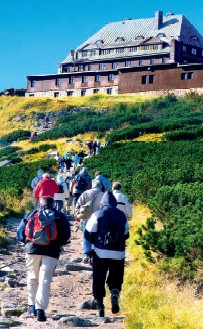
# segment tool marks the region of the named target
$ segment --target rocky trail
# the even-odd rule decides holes
[[[30,315],[26,312],[27,306],[26,275],[24,257],[24,245],[18,243],[15,237],[19,220],[14,218],[10,218],[7,223],[10,243],[8,248],[0,248],[0,301],[1,305],[0,328],[19,328],[23,329],[30,328],[36,329],[65,328],[87,328],[124,329],[124,316],[122,313],[122,302],[121,305],[121,311],[117,316],[111,313],[108,294],[104,301],[106,306],[105,313],[105,318],[98,318],[91,291],[92,283],[92,269],[91,265],[82,263],[82,233],[77,222],[71,221],[71,227],[72,235],[70,244],[63,247],[59,263],[56,269],[51,288],[51,295],[48,309],[46,311],[47,321],[41,323],[37,321],[35,317]]]

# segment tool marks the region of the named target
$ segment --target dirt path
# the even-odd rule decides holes
[[[92,281],[92,271],[90,265],[84,266],[82,262],[82,233],[77,223],[71,220],[71,229],[72,233],[71,244],[65,246],[60,258],[60,263],[56,270],[51,289],[51,294],[49,306],[46,312],[47,316],[47,320],[44,324],[39,322],[33,317],[28,315],[27,312],[19,316],[12,316],[13,319],[19,322],[19,325],[11,327],[24,329],[29,328],[39,329],[56,328],[65,328],[82,327],[69,324],[61,324],[60,318],[72,315],[87,321],[81,326],[85,328],[89,327],[88,320],[92,322],[91,328],[124,329],[124,317],[121,306],[121,311],[118,315],[113,316],[110,310],[110,302],[105,297],[106,315],[105,319],[97,318],[96,314],[96,310],[81,309],[81,304],[86,301],[93,300],[91,291]],[[0,250],[0,268],[4,265],[17,261],[17,263],[0,269],[0,291],[1,311],[7,303],[9,307],[27,307],[26,277],[24,257],[24,248],[22,244],[17,243],[15,238],[16,230],[19,220],[10,218],[8,222],[9,237],[11,243],[8,249],[9,253],[5,250]],[[12,281],[15,282],[11,288]],[[0,323],[0,328],[9,328],[7,327],[1,327]],[[7,284],[10,279],[11,283]]]

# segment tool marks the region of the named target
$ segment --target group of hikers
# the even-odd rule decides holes
[[[45,311],[49,303],[50,287],[54,271],[57,265],[62,246],[71,242],[71,228],[68,217],[72,211],[72,218],[82,225],[83,255],[82,262],[92,264],[93,274],[92,293],[97,306],[99,318],[105,316],[104,298],[106,295],[105,284],[107,284],[111,294],[111,310],[114,315],[120,311],[119,298],[123,283],[125,254],[125,241],[129,236],[129,229],[128,222],[132,217],[132,207],[126,195],[121,192],[122,186],[119,181],[111,183],[100,171],[96,171],[93,179],[89,174],[88,167],[82,167],[79,172],[72,167],[68,171],[58,173],[54,180],[49,173],[39,169],[36,176],[31,183],[35,200],[34,209],[26,214],[19,225],[17,232],[18,240],[25,244],[25,255],[27,274],[28,306],[28,312],[37,317],[37,321],[46,321]]]

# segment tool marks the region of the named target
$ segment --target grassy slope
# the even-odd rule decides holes
[[[35,119],[35,115],[38,113],[56,112],[69,106],[77,107],[87,106],[85,107],[106,108],[106,107],[111,108],[112,106],[121,102],[126,103],[139,102],[146,98],[139,96],[131,96],[131,97],[123,95],[121,96],[108,96],[96,95],[89,97],[82,97],[74,98],[70,97],[62,98],[34,98],[12,97],[0,97],[0,115],[1,119],[0,132],[0,137],[5,134],[18,129],[33,130],[34,126]],[[15,118],[21,116],[22,120],[16,122]]]
[[[130,224],[131,230],[131,236],[128,242],[128,249],[130,253],[132,261],[130,266],[126,270],[125,281],[122,296],[122,304],[126,317],[126,329],[203,329],[203,306],[201,300],[195,299],[192,287],[186,286],[178,290],[176,281],[167,278],[160,275],[155,265],[150,265],[144,258],[141,247],[135,245],[136,229],[144,222],[151,212],[143,205],[134,206],[134,217]],[[32,130],[34,122],[35,113],[53,112],[57,111],[68,106],[93,106],[99,108],[111,107],[112,104],[123,102],[129,102],[141,101],[141,98],[125,96],[117,97],[96,97],[53,99],[41,99],[8,97],[0,97],[0,113],[1,117],[0,136],[17,129],[25,129]],[[56,143],[58,151],[69,151],[72,146],[77,150],[77,143],[70,145],[65,144],[65,139],[61,139],[56,141],[46,141],[46,143]],[[31,161],[44,158],[44,153],[26,156],[23,161]],[[155,135],[139,137],[140,141],[159,140],[160,136]],[[30,143],[26,141],[15,143],[24,150],[31,148]],[[77,137],[85,140],[94,137],[94,132],[92,135],[78,136]],[[24,117],[23,121],[17,122],[13,119],[18,116]],[[27,198],[31,197],[27,191]]]
[[[139,226],[145,222],[146,218],[150,216],[150,210],[144,205],[134,206],[134,215],[130,225],[131,236],[128,242],[128,250],[131,256],[131,264],[126,270],[125,280],[123,288],[122,299],[122,307],[124,308],[126,317],[126,329],[203,329],[203,306],[202,301],[195,298],[193,288],[187,284],[178,289],[178,284],[175,279],[171,279],[161,276],[156,265],[147,263],[144,257],[141,247],[135,245],[134,241],[136,237],[136,231]]]

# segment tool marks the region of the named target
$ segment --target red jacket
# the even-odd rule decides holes
[[[34,196],[37,200],[38,199],[44,196],[49,196],[53,198],[54,198],[54,194],[57,193],[59,188],[58,187],[57,183],[49,177],[46,177],[39,181],[34,191]]]

